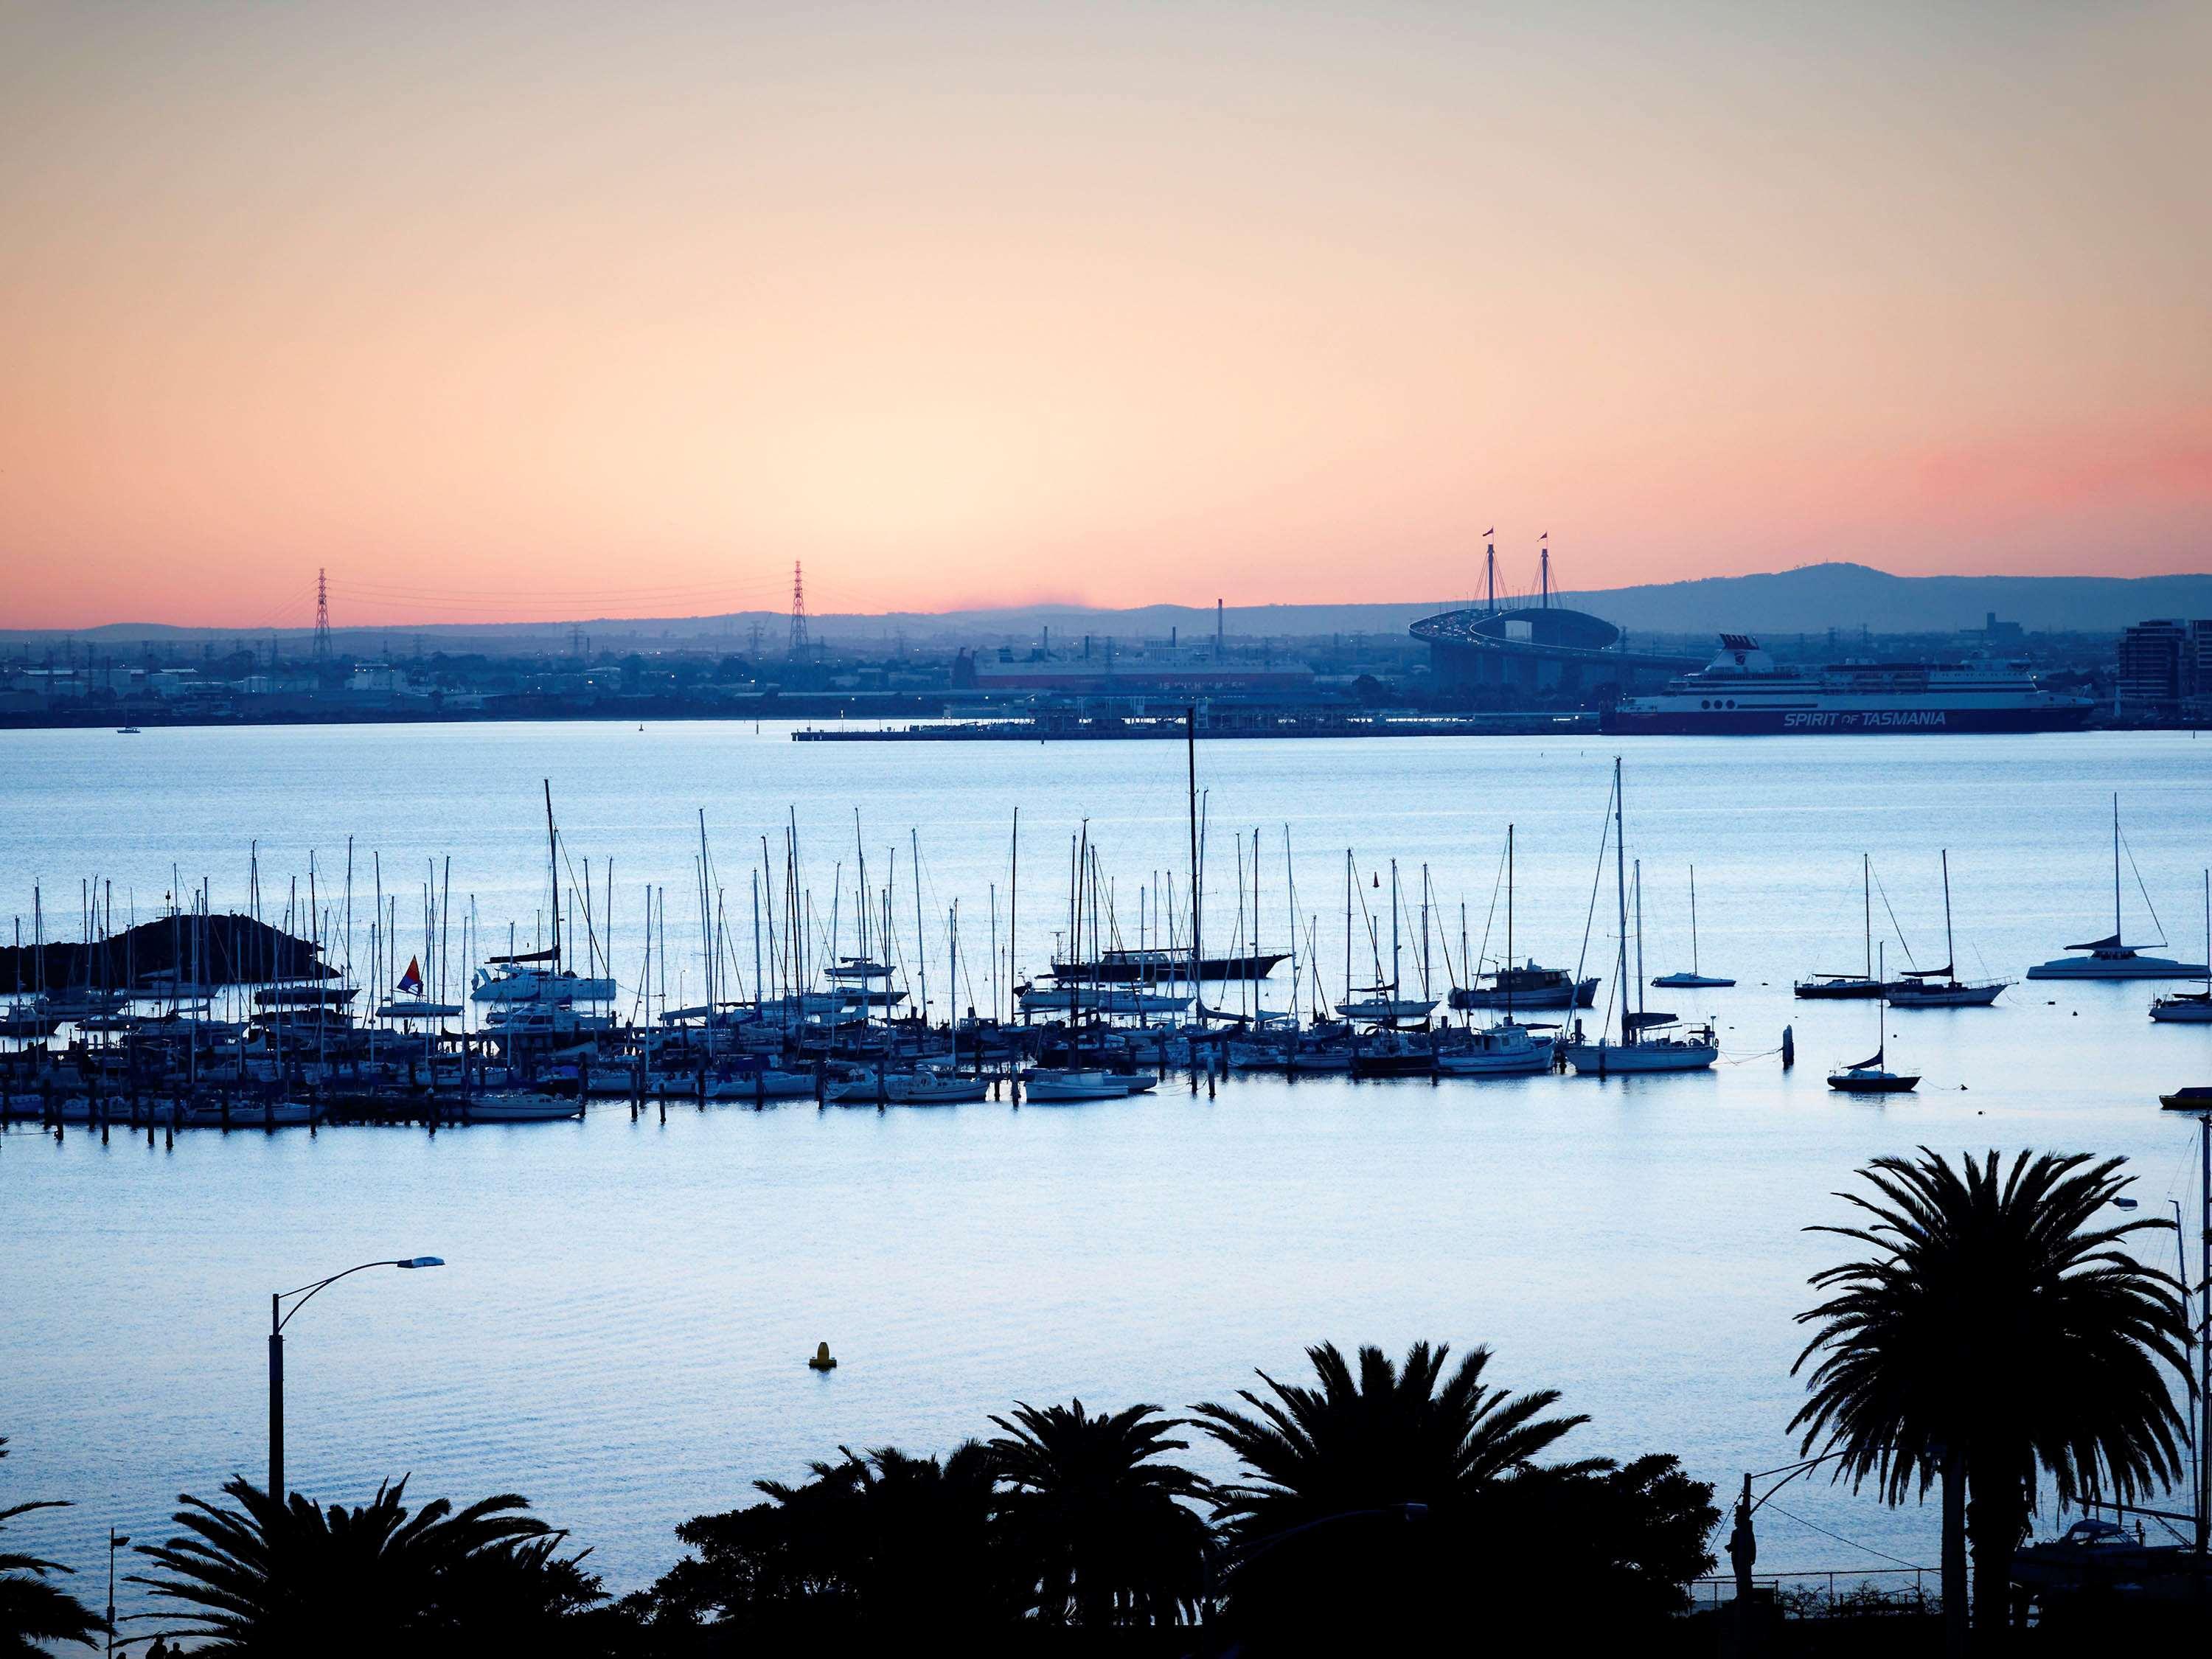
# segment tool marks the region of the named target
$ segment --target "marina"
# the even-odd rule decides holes
[[[1809,1247],[1799,1231],[1852,1166],[1879,1152],[2036,1144],[2130,1153],[2150,1206],[2191,1192],[2193,1142],[2158,1097],[2207,1081],[2206,1028],[2149,1021],[2158,985],[2065,984],[1948,1012],[1795,999],[1792,983],[1881,947],[1875,983],[1954,957],[1961,980],[2011,976],[2048,950],[2121,794],[2128,842],[2162,914],[2197,920],[2212,787],[2184,733],[1921,741],[1748,780],[1696,738],[1639,742],[1625,760],[1628,868],[1616,871],[1610,750],[1501,738],[1378,748],[1200,745],[1196,782],[1208,875],[1202,956],[1231,964],[1250,948],[1255,828],[1264,978],[1202,979],[1189,1009],[1113,1012],[1096,1003],[1159,982],[1072,980],[1094,1005],[1032,1016],[1035,1033],[1094,1021],[1127,1047],[1116,1062],[978,1040],[978,1016],[1111,950],[1184,951],[1191,787],[1182,753],[1154,744],[941,750],[896,770],[743,726],[144,732],[111,774],[70,764],[76,733],[11,735],[21,810],[0,824],[0,879],[54,943],[76,940],[79,882],[113,879],[115,921],[185,943],[155,963],[171,1053],[270,1020],[328,1042],[330,999],[255,1007],[262,969],[227,993],[162,896],[205,888],[206,937],[245,957],[252,934],[219,924],[258,863],[264,902],[314,866],[318,936],[342,969],[343,847],[356,842],[355,997],[337,1010],[402,1073],[388,1113],[331,1090],[266,1097],[320,1115],[275,1125],[216,1089],[213,1121],[11,1121],[0,1147],[29,1378],[22,1434],[96,1515],[155,1514],[191,1473],[148,1446],[252,1464],[259,1357],[252,1311],[290,1235],[312,1220],[338,1253],[434,1249],[455,1264],[422,1295],[314,1332],[295,1461],[332,1483],[370,1478],[386,1453],[429,1480],[461,1480],[497,1442],[503,1468],[590,1534],[614,1583],[653,1570],[674,1522],[841,1441],[936,1444],[1012,1389],[1211,1398],[1252,1360],[1324,1334],[1394,1343],[1445,1329],[1573,1389],[1604,1450],[1676,1444],[1705,1479],[1780,1460]],[[1560,1075],[1551,1052],[1575,1020],[1619,1029],[1620,893],[1644,874],[1698,867],[1699,954],[1739,983],[1668,991],[1668,1008],[1715,1031],[1715,1060],[1678,1076]],[[750,890],[766,836],[778,941],[787,939],[783,832],[795,823],[816,948],[805,981],[753,969]],[[471,996],[479,966],[511,988],[534,972],[616,1052],[580,1065],[571,1032],[518,1033],[536,1076],[507,1078],[500,1025],[545,999]],[[1817,1489],[1796,1512],[1891,1553],[1931,1561],[1933,1517]],[[1420,1027],[1316,1036],[1345,997],[1346,846],[1353,848],[1352,988],[1413,1005],[1465,1036],[1432,1048]],[[1830,1057],[1869,1054],[1880,1015],[1922,1079],[1912,1095],[1854,1097],[1827,1088]],[[681,1060],[715,1009],[757,1001],[778,1041]],[[488,961],[550,947],[546,781],[571,886],[558,964]],[[1690,960],[1686,884],[1643,909],[1647,957]],[[842,1361],[833,1393],[791,1389],[785,1363],[828,1335]],[[781,1042],[784,1021],[896,1041],[837,1055]],[[1819,1534],[1766,1540],[1777,1567],[1830,1560]],[[372,951],[362,877],[381,860],[386,916]],[[720,900],[700,922],[701,813]],[[1097,860],[1072,923],[1070,861],[1086,845]],[[1949,850],[1956,949],[1936,933]],[[121,1012],[57,983],[90,1024]],[[863,850],[872,911],[864,941],[854,915]],[[70,1311],[93,1285],[106,1316],[89,1330]]]

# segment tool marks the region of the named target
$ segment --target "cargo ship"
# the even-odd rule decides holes
[[[2076,729],[2086,724],[2094,707],[2091,699],[2044,690],[2021,662],[1984,660],[1946,664],[1846,661],[1821,666],[1782,667],[1748,635],[1723,634],[1719,653],[1704,670],[1674,679],[1659,694],[1623,699],[1607,716],[1607,730],[1626,733],[1727,734],[1905,732],[2033,732]]]

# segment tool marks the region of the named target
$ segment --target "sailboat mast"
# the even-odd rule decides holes
[[[2113,861],[2113,877],[2115,914],[2114,934],[2116,945],[2120,942],[2124,931],[2121,919],[2120,836],[2118,796],[2116,792],[2112,798]]]
[[[543,781],[549,837],[549,881],[551,900],[551,940],[553,969],[557,975],[561,965],[560,909],[557,843],[550,791],[550,777]]]
[[[1640,857],[1635,863],[1636,986],[1637,1009],[1639,1015],[1645,1013],[1645,974],[1643,947]]]
[[[1194,703],[1186,709],[1187,768],[1187,795],[1189,845],[1188,881],[1192,914],[1191,935],[1191,987],[1202,1023],[1204,1013],[1201,980],[1203,957],[1200,951],[1201,904],[1197,795],[1195,785],[1195,708]]]
[[[1952,908],[1948,875],[1948,849],[1943,849],[1942,856],[1946,918],[1946,944],[1947,973],[1952,979],[1956,980],[1954,947],[1953,940]]]
[[[1400,910],[1400,888],[1397,860],[1394,857],[1391,861],[1393,872],[1392,897],[1393,949],[1390,998],[1394,1004],[1400,996],[1401,945]],[[1391,1012],[1394,1021],[1396,1011],[1394,1006]]]
[[[1874,970],[1873,954],[1871,941],[1870,896],[1870,854],[1863,853],[1863,936],[1865,953],[1865,964],[1863,971],[1864,977],[1872,978]]]
[[[1690,901],[1692,933],[1692,977],[1699,977],[1697,911],[1694,865],[1689,866]]]
[[[1627,910],[1626,878],[1624,805],[1622,799],[1621,762],[1616,756],[1613,799],[1615,823],[1616,875],[1618,920],[1618,944],[1616,980],[1619,991],[1623,1043],[1628,1041],[1629,1016],[1627,976]]]
[[[1512,972],[1514,964],[1515,880],[1515,826],[1509,822],[1508,830],[1507,888],[1508,908],[1504,983],[1507,1024],[1512,1022]],[[1464,908],[1462,905],[1462,957],[1466,955]],[[1479,973],[1470,969],[1470,982],[1479,981]]]

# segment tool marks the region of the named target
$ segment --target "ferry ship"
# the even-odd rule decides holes
[[[1660,694],[1621,700],[1607,719],[1607,730],[1628,733],[1725,734],[1899,732],[2024,732],[2075,729],[2085,724],[2093,708],[2092,700],[2041,690],[2024,662],[1976,661],[1951,665],[1848,661],[1819,667],[1779,667],[1749,635],[1723,634],[1720,653],[1705,670],[1671,681]]]

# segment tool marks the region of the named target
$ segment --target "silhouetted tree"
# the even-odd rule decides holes
[[[2040,1469],[2049,1471],[2062,1504],[2096,1492],[2129,1499],[2164,1487],[2179,1474],[2179,1422],[2166,1371],[2186,1374],[2190,1328],[2179,1283],[2119,1248],[2129,1236],[2171,1224],[2154,1218],[2099,1227],[2094,1218],[2133,1180],[2118,1175],[2124,1159],[2021,1153],[2002,1176],[1996,1152],[1955,1167],[1923,1146],[1918,1160],[1881,1157],[1861,1172],[1880,1197],[1838,1194],[1872,1218],[1867,1225],[1813,1227],[1863,1244],[1871,1255],[1815,1273],[1811,1285],[1834,1295],[1798,1318],[1819,1327],[1796,1365],[1821,1356],[1808,1382],[1812,1395],[1790,1426],[1804,1430],[1803,1449],[1842,1450],[1838,1477],[1857,1486],[1871,1479],[1890,1504],[1941,1482],[1947,1626],[1954,1650],[1966,1637],[1964,1566],[1970,1540],[1975,1560],[1973,1623],[1991,1632],[2005,1624],[2011,1558],[2026,1533]]]
[[[231,1508],[184,1494],[174,1518],[185,1534],[141,1549],[167,1576],[133,1577],[158,1599],[185,1608],[177,1632],[209,1644],[195,1651],[221,1655],[283,1656],[343,1650],[415,1656],[475,1653],[526,1633],[544,1638],[562,1618],[602,1598],[598,1582],[580,1570],[580,1558],[554,1555],[560,1535],[525,1513],[526,1500],[507,1493],[458,1509],[439,1499],[410,1514],[403,1503],[406,1480],[383,1484],[368,1505],[319,1507],[296,1493],[283,1504],[241,1478],[225,1484]]]
[[[1268,1394],[1239,1391],[1250,1413],[1209,1402],[1194,1408],[1203,1426],[1243,1461],[1245,1480],[1218,1489],[1216,1515],[1229,1535],[1231,1621],[1259,1651],[1293,1651],[1322,1641],[1384,1642],[1438,1628],[1462,1613],[1476,1574],[1512,1575],[1528,1546],[1496,1547],[1492,1490],[1586,1419],[1583,1415],[1546,1416],[1560,1396],[1552,1389],[1515,1396],[1482,1384],[1491,1351],[1477,1346],[1445,1377],[1449,1347],[1414,1344],[1401,1367],[1372,1346],[1359,1350],[1357,1376],[1333,1343],[1308,1349],[1319,1387],[1287,1384],[1260,1372]],[[1609,1470],[1599,1459],[1555,1470],[1561,1478]]]
[[[1042,1620],[1097,1630],[1120,1626],[1166,1626],[1195,1615],[1206,1587],[1211,1537],[1203,1518],[1183,1502],[1207,1495],[1206,1482],[1164,1455],[1187,1449],[1188,1442],[1169,1437],[1180,1424],[1144,1403],[1112,1414],[1089,1415],[1079,1399],[1070,1407],[1017,1405],[1012,1418],[992,1418],[1005,1436],[989,1443],[999,1480],[1007,1488],[999,1518],[1001,1534]]]
[[[106,1622],[48,1579],[50,1574],[71,1572],[67,1566],[27,1554],[0,1550],[0,1655],[40,1656],[50,1644],[65,1641],[96,1646],[95,1638],[106,1632]],[[65,1500],[33,1500],[0,1509],[0,1532],[13,1520],[40,1510],[69,1507]],[[6,1438],[0,1436],[0,1460],[8,1456]]]
[[[678,1528],[678,1536],[694,1552],[665,1574],[639,1607],[664,1651],[684,1651],[685,1632],[807,1632],[817,1636],[866,1627],[960,1633],[1010,1623],[1021,1609],[1020,1592],[994,1547],[994,1461],[985,1447],[969,1441],[943,1460],[917,1458],[890,1447],[811,1466],[812,1479],[795,1486],[766,1480],[755,1483],[769,1501],[725,1514],[698,1516]]]

